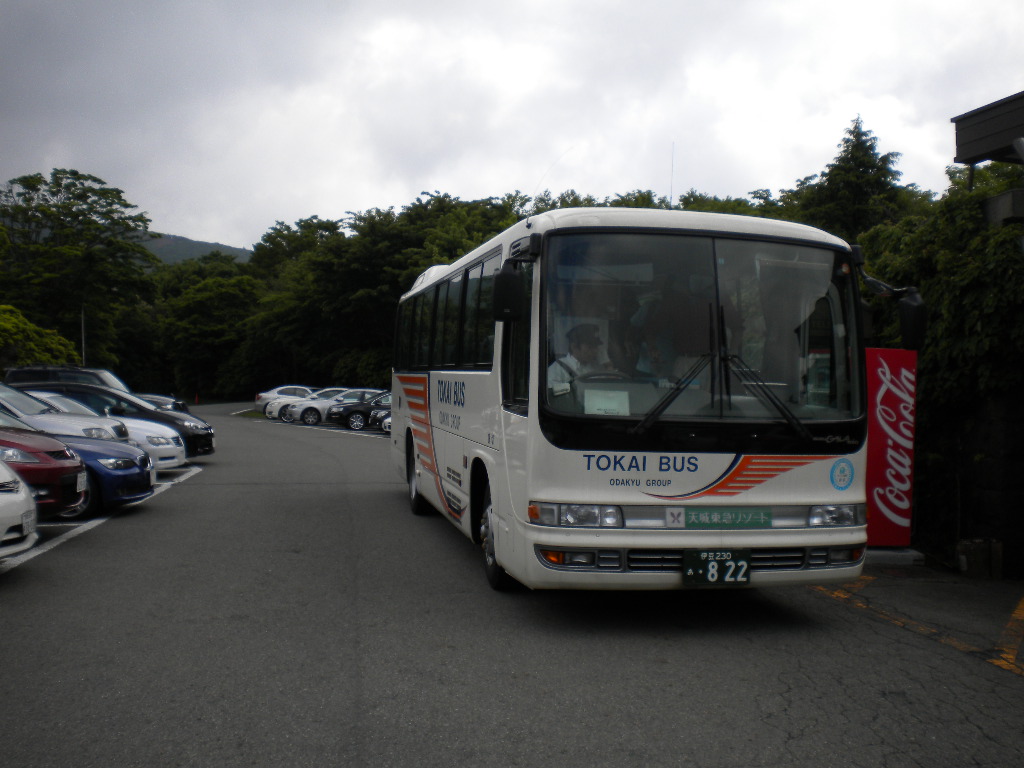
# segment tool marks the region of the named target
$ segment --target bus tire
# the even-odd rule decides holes
[[[484,488],[483,499],[483,509],[480,517],[479,532],[480,546],[483,552],[485,573],[489,585],[496,591],[505,591],[513,587],[514,581],[496,560],[494,541],[493,505],[489,485]]]
[[[422,516],[430,514],[432,510],[430,506],[418,492],[418,476],[416,472],[416,461],[414,445],[411,434],[407,434],[406,445],[406,471],[410,508],[414,515]]]

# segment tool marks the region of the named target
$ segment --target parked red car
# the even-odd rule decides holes
[[[38,432],[26,430],[22,423],[0,413],[0,457],[32,490],[36,500],[39,519],[56,518],[75,515],[83,502],[87,483],[86,469],[82,459],[62,442]]]

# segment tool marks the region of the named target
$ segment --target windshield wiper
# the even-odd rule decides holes
[[[774,408],[801,437],[812,441],[813,437],[807,428],[785,403],[773,392],[767,382],[753,369],[749,366],[737,355],[725,355],[724,359],[727,368],[733,372],[740,380],[762,403],[767,404]]]
[[[642,434],[658,419],[677,398],[684,391],[693,383],[704,368],[710,363],[711,355],[704,352],[694,364],[651,409],[640,422],[629,429],[628,434]]]

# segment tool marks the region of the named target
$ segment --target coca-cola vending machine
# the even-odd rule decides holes
[[[915,407],[917,353],[911,350],[868,348],[866,353],[868,396],[868,432],[866,477],[868,510],[868,546],[906,547],[910,545],[912,528]]]

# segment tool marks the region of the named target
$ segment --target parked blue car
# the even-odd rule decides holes
[[[147,453],[136,447],[110,440],[70,437],[65,435],[58,438],[75,451],[85,463],[88,477],[86,495],[77,517],[93,516],[103,511],[111,511],[126,504],[141,501],[153,495],[155,470]]]

